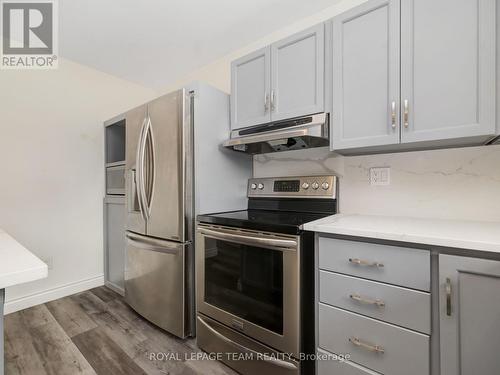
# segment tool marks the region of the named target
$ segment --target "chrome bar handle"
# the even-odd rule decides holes
[[[391,123],[392,129],[396,129],[397,124],[396,123],[397,119],[396,108],[396,101],[392,101],[391,106]]]
[[[359,338],[355,337],[349,337],[349,342],[358,347],[368,350],[368,351],[383,354],[385,351],[383,347],[379,345],[375,345],[369,344],[360,340]]]
[[[404,127],[407,128],[409,127],[409,103],[408,99],[405,99],[404,102],[403,119],[404,123]]]
[[[361,266],[371,267],[382,268],[384,267],[384,264],[379,262],[373,262],[356,258],[349,258],[349,262],[356,265]]]
[[[226,343],[235,347],[239,350],[245,353],[251,354],[254,358],[260,358],[264,361],[277,366],[293,371],[298,371],[297,366],[291,362],[289,362],[270,356],[266,354],[257,352],[238,343],[232,340],[216,330],[211,326],[202,318],[198,315],[197,319],[200,323],[214,335]]]
[[[276,94],[274,89],[272,90],[271,91],[271,111],[275,111],[276,105],[275,101],[276,99]]]
[[[143,217],[146,222],[149,218],[149,213],[147,200],[146,189],[146,183],[145,181],[146,177],[145,172],[146,168],[145,163],[145,156],[147,139],[148,131],[149,133],[150,119],[147,115],[145,126],[143,131],[140,150],[139,161],[140,170],[138,174],[139,176],[139,202],[142,202],[142,206],[141,210],[143,214]]]
[[[135,183],[136,192],[138,199],[139,208],[142,216],[145,221],[146,217],[144,207],[144,202],[142,199],[143,195],[141,191],[143,182],[142,183],[143,170],[142,172],[143,166],[142,162],[143,152],[143,141],[145,137],[145,129],[147,121],[147,117],[145,117],[141,126],[139,134],[139,138],[137,146],[136,161],[136,168],[135,177],[136,185]]]
[[[452,314],[451,297],[452,299],[452,289],[451,280],[450,278],[446,278],[445,290],[446,294],[446,314],[447,316],[451,316]]]
[[[266,113],[269,109],[269,94],[266,92],[265,91],[264,98],[264,110]]]
[[[231,233],[200,227],[198,227],[198,232],[207,237],[219,240],[234,242],[254,246],[259,246],[272,249],[283,250],[289,249],[292,250],[296,249],[298,245],[297,241],[292,239],[286,239],[270,238],[263,236],[254,236],[235,233]]]
[[[359,294],[350,294],[349,297],[353,300],[357,302],[370,305],[374,305],[380,308],[386,307],[385,306],[385,302],[379,299],[372,299],[360,296]]]
[[[148,179],[148,190],[145,194],[146,209],[148,220],[151,216],[152,198],[153,192],[153,188],[156,175],[155,164],[155,155],[154,136],[153,132],[151,119],[148,114],[148,123],[146,133],[146,141],[149,135],[150,152],[148,153],[148,157],[146,161],[148,173],[151,173],[151,175]]]

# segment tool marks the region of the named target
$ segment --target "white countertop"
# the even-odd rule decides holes
[[[500,222],[489,222],[467,221],[401,217],[376,216],[368,215],[350,215],[338,214],[305,224],[304,229],[311,231],[334,234],[380,239],[464,249],[500,253]]]
[[[48,273],[47,265],[19,243],[7,233],[0,229],[0,289],[19,284],[40,279],[47,277]]]

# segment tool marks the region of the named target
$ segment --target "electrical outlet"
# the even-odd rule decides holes
[[[378,167],[376,168],[370,168],[370,185],[375,186],[391,185],[390,184],[390,167]]]

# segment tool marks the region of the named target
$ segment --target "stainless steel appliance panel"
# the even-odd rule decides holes
[[[283,352],[291,353],[298,358],[300,350],[299,338],[300,284],[299,262],[300,240],[298,236],[282,235],[206,225],[198,225],[196,244],[197,268],[197,308],[199,312],[235,329],[244,334]]]
[[[118,166],[106,167],[106,194],[115,195],[125,195],[125,169],[126,169],[125,165],[116,165]]]
[[[126,119],[126,172],[125,176],[126,188],[127,224],[127,229],[134,232],[142,234],[146,234],[146,221],[141,208],[140,194],[138,189],[140,185],[138,170],[138,159],[142,138],[143,130],[147,120],[147,106],[143,105],[127,112],[125,117]]]
[[[205,316],[198,314],[197,321],[197,345],[208,353],[225,353],[220,360],[242,374],[281,375],[296,375],[300,374],[300,366],[298,362],[294,360],[284,356],[280,353],[225,326]],[[247,360],[234,360],[240,355]],[[233,359],[231,353],[236,354]]]
[[[185,316],[189,303],[186,299],[186,262],[189,257],[190,245],[155,239],[127,232],[127,260],[125,272],[125,299],[128,304],[141,315],[153,323],[173,334],[182,338],[189,334]]]
[[[186,202],[185,198],[192,195],[187,195],[186,186],[186,179],[190,178],[192,171],[187,169],[191,164],[190,146],[191,142],[190,122],[185,103],[186,98],[185,90],[180,90],[161,97],[149,103],[148,108],[148,115],[150,122],[148,135],[150,142],[150,148],[145,161],[145,168],[153,173],[149,182],[152,188],[147,197],[146,208],[148,212],[147,233],[150,236],[183,242],[187,240],[185,233]]]

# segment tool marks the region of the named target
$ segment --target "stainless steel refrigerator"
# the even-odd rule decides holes
[[[127,235],[125,281],[125,301],[141,315],[158,326],[179,337],[194,335],[194,238],[195,214],[241,209],[246,207],[246,181],[251,172],[251,159],[225,150],[220,146],[229,133],[229,100],[228,95],[207,85],[197,83],[163,96],[128,112],[126,116],[126,181]]]

